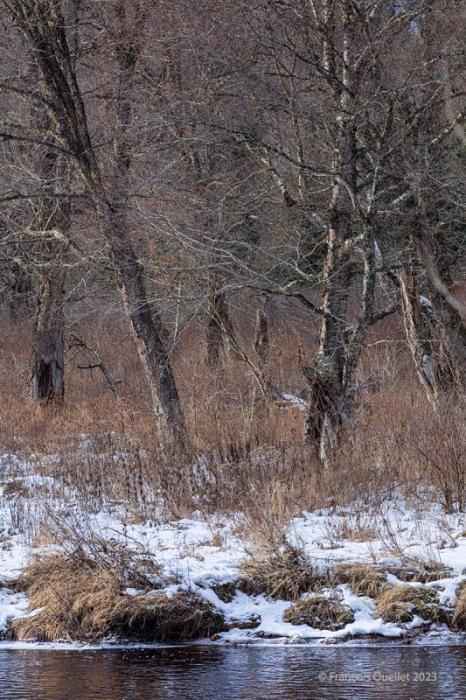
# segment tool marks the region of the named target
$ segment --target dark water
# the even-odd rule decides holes
[[[207,646],[129,650],[68,651],[0,649],[0,700],[207,700],[211,698],[250,700],[331,700],[345,699],[357,700],[385,698],[389,700],[466,700],[466,647],[331,647],[324,648],[282,647],[242,648]]]

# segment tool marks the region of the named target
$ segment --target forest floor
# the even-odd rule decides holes
[[[199,510],[186,517],[169,521],[155,508],[149,517],[137,513],[123,501],[109,500],[98,508],[86,507],[72,486],[65,487],[58,477],[37,473],[35,463],[7,453],[0,459],[0,636],[2,645],[31,641],[121,642],[125,635],[118,635],[110,623],[87,634],[63,631],[41,633],[36,625],[15,627],[15,621],[39,619],[46,606],[62,605],[58,600],[37,607],[30,584],[19,583],[32,563],[51,556],[71,559],[78,554],[86,562],[102,558],[125,571],[119,578],[118,600],[133,605],[138,601],[165,600],[187,594],[206,604],[223,621],[194,633],[181,632],[180,640],[204,635],[217,643],[327,643],[387,640],[420,643],[466,643],[466,515],[461,513],[448,514],[425,493],[410,501],[399,489],[392,489],[372,502],[365,496],[345,507],[333,507],[297,514],[272,548],[259,547],[247,515],[216,512],[208,514]],[[132,642],[163,639],[147,634],[138,639],[137,633],[131,635]],[[167,633],[164,638],[176,641],[176,634]],[[61,533],[59,538],[50,535],[52,529]]]

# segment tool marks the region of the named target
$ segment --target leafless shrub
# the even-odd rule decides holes
[[[421,471],[427,478],[442,494],[442,504],[447,512],[463,511],[466,507],[466,408],[464,401],[452,402],[439,408],[437,412],[426,412],[420,416],[416,416],[411,427],[411,438],[414,455],[419,464]]]
[[[426,558],[401,556],[402,565],[398,566],[391,565],[386,568],[387,572],[397,576],[398,579],[405,582],[413,582],[430,583],[441,579],[450,577],[453,573],[451,569],[442,564],[442,562]]]
[[[364,375],[376,370],[384,380],[376,395],[365,389],[357,408],[355,436],[323,471],[302,441],[303,414],[293,408],[282,409],[269,402],[258,402],[242,366],[230,359],[211,375],[197,360],[198,330],[193,328],[180,342],[186,343],[174,359],[180,378],[186,422],[199,456],[191,460],[162,450],[154,433],[141,378],[136,369],[130,343],[118,341],[118,323],[89,342],[96,346],[117,375],[125,378],[118,403],[103,383],[81,373],[68,379],[68,399],[62,411],[40,408],[30,403],[24,393],[23,377],[10,370],[10,356],[27,343],[25,329],[16,328],[0,360],[0,386],[10,387],[0,408],[0,437],[30,464],[30,473],[53,477],[56,497],[73,491],[84,511],[97,512],[107,503],[125,502],[129,517],[148,519],[181,517],[197,509],[209,514],[216,510],[245,513],[247,534],[257,533],[257,539],[278,541],[284,523],[303,510],[346,505],[357,499],[363,508],[375,507],[401,489],[415,501],[422,486],[424,496],[432,486],[442,493],[442,502],[449,509],[459,507],[464,498],[464,438],[461,431],[461,405],[455,403],[432,418],[432,410],[413,382],[406,380],[407,371],[404,363],[368,357],[363,362]],[[279,327],[272,340],[281,350],[272,380],[298,393],[299,368],[294,345]],[[31,521],[36,519],[24,492],[15,499],[7,497],[19,529],[37,534]],[[334,537],[367,539],[371,537],[371,523],[361,522]],[[111,360],[112,346],[120,342],[118,356]],[[27,356],[18,358],[27,365]]]

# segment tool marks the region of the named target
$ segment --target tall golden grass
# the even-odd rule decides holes
[[[122,380],[116,397],[99,371],[78,369],[84,358],[67,353],[66,400],[62,409],[34,405],[28,394],[28,366],[30,350],[30,320],[15,323],[1,341],[0,370],[0,438],[3,450],[35,455],[38,472],[58,476],[64,485],[73,485],[95,508],[107,498],[125,500],[137,515],[148,516],[162,498],[169,515],[177,516],[195,508],[247,512],[252,526],[265,532],[279,531],[285,522],[301,510],[343,504],[363,495],[384,499],[400,485],[412,498],[425,489],[449,511],[466,506],[465,457],[466,403],[457,400],[434,412],[417,383],[403,339],[400,320],[394,316],[373,330],[359,370],[361,379],[372,378],[359,394],[354,429],[330,468],[324,471],[303,439],[304,414],[295,408],[282,406],[264,399],[247,364],[229,356],[215,371],[207,366],[203,328],[199,324],[184,332],[171,353],[188,428],[196,455],[189,461],[165,452],[158,441],[149,407],[149,398],[135,350],[123,321],[115,318],[97,323],[92,317],[72,328],[99,352],[113,376]],[[315,330],[282,321],[270,325],[270,355],[262,368],[267,381],[294,395],[306,389],[300,367],[311,362],[315,347]],[[253,356],[250,328],[241,328],[238,335],[246,351]],[[49,454],[57,455],[55,460],[42,459]]]

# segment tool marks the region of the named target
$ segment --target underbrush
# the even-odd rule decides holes
[[[347,583],[355,595],[362,596],[366,596],[372,598],[377,598],[388,586],[384,573],[378,567],[362,564],[347,564],[343,563],[336,566],[332,573],[332,580],[334,584]]]
[[[218,367],[212,368],[205,363],[203,328],[194,326],[181,337],[172,357],[183,402],[183,409],[194,452],[188,457],[162,448],[155,430],[139,362],[119,317],[106,321],[92,337],[92,323],[78,331],[97,350],[114,376],[122,380],[114,396],[99,370],[79,371],[79,357],[67,357],[67,397],[62,409],[34,405],[27,396],[28,339],[30,330],[27,322],[16,324],[2,342],[1,375],[0,437],[4,449],[29,460],[34,473],[54,477],[62,489],[76,492],[84,508],[95,512],[107,501],[124,501],[135,517],[152,518],[156,509],[164,508],[166,517],[180,517],[196,509],[206,512],[242,512],[259,524],[256,511],[270,512],[270,519],[286,520],[304,510],[343,506],[360,499],[372,504],[386,500],[399,488],[413,500],[428,493],[449,512],[464,510],[466,489],[466,401],[453,397],[435,412],[416,382],[402,345],[373,345],[365,351],[360,370],[361,387],[356,404],[354,429],[328,469],[322,470],[312,449],[303,442],[304,413],[295,405],[265,400],[247,364],[225,353]],[[303,365],[311,363],[316,340],[300,328],[287,328],[285,318],[271,328],[270,344],[272,355],[263,367],[268,382],[293,395],[304,395]],[[346,533],[349,539],[371,536],[370,525],[366,524]],[[250,351],[250,327],[239,330],[244,347]]]

